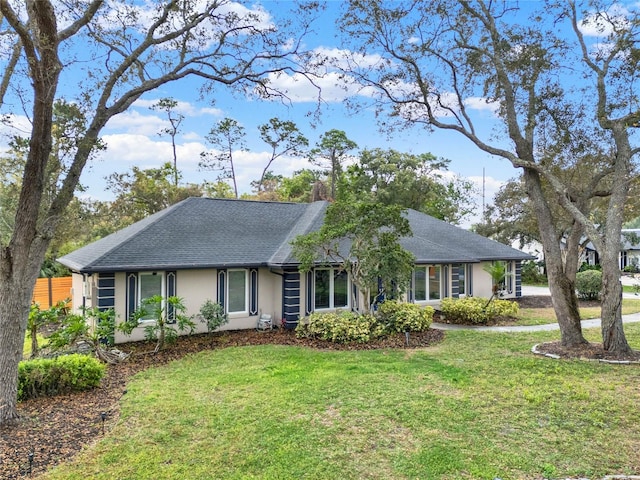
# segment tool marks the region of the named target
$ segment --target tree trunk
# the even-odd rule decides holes
[[[0,423],[8,423],[18,418],[17,405],[18,365],[23,356],[23,349],[30,302],[35,282],[35,276],[31,283],[28,279],[20,280],[21,275],[13,275],[2,279],[0,293],[0,352],[3,352],[0,356]]]
[[[627,342],[622,323],[622,289],[620,278],[619,256],[622,244],[621,239],[621,231],[623,222],[624,208],[627,198],[631,173],[630,160],[633,154],[631,149],[626,125],[618,121],[610,125],[616,147],[616,152],[611,194],[609,200],[604,236],[603,249],[599,253],[601,257],[603,289],[602,294],[601,327],[603,347],[606,351],[621,354],[629,353],[631,349]]]
[[[575,291],[575,284],[571,277],[567,275],[562,257],[561,249],[552,214],[543,192],[539,175],[534,170],[524,169],[524,177],[528,195],[532,202],[535,210],[542,242],[549,286],[553,305],[560,329],[562,346],[572,347],[588,343],[582,333],[577,297]]]
[[[622,309],[622,286],[620,280],[620,273],[619,268],[612,268],[618,265],[609,261],[602,264],[603,269],[602,272],[603,288],[602,293],[601,329],[603,342],[603,347],[606,351],[618,353],[622,354],[629,353],[631,349],[626,339],[623,329],[621,307]]]
[[[61,65],[57,54],[58,43],[55,10],[49,1],[28,2],[29,29],[18,29],[28,63],[34,96],[30,142],[15,219],[15,225],[9,245],[3,245],[0,254],[0,425],[17,419],[17,390],[18,364],[22,358],[25,335],[32,296],[39,270],[52,235],[49,231],[37,230],[47,165],[52,149],[52,139],[53,107]],[[10,6],[2,3],[1,8],[7,19],[15,24],[17,19]],[[54,228],[59,218],[46,219]]]
[[[37,332],[37,328],[31,328],[30,333],[29,331],[31,338],[31,353],[30,358],[36,358],[38,354],[38,345]]]

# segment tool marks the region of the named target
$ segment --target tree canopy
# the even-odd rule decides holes
[[[612,9],[612,2],[545,2],[522,4],[499,2],[452,0],[389,3],[378,0],[350,0],[341,23],[345,45],[352,46],[353,56],[340,64],[346,77],[368,89],[365,103],[373,103],[386,127],[418,124],[457,133],[484,152],[507,160],[522,170],[527,193],[536,216],[540,236],[544,246],[548,276],[564,345],[578,345],[586,342],[581,331],[572,274],[565,271],[553,207],[560,205],[593,243],[603,264],[603,342],[608,351],[629,352],[621,321],[621,290],[618,261],[620,232],[630,176],[635,175],[632,160],[639,150],[631,145],[632,130],[640,117],[636,99],[639,61],[636,47],[640,25],[637,12]],[[591,191],[575,195],[568,180],[557,174],[566,160],[577,166],[595,154],[601,162],[593,163],[584,184]],[[606,224],[594,224],[587,199],[597,191],[607,194]],[[490,111],[495,129],[489,132],[480,126],[487,120],[477,112],[482,109]],[[358,62],[358,58],[374,51],[381,57],[377,62]],[[586,26],[599,37],[591,43],[585,35]]]
[[[17,113],[27,112],[31,126],[13,227],[8,240],[3,239],[0,248],[0,424],[17,418],[17,374],[33,288],[45,254],[78,185],[80,176],[99,144],[100,133],[110,118],[123,112],[144,95],[166,84],[190,77],[200,81],[201,92],[205,97],[220,88],[236,88],[259,97],[284,96],[268,82],[269,75],[284,71],[309,76],[299,62],[301,40],[308,28],[309,6],[302,6],[293,15],[289,28],[262,21],[265,13],[258,8],[235,11],[226,0],[203,2],[106,2],[102,0],[79,2],[55,2],[48,0],[13,2],[2,0],[0,4],[0,29],[5,47],[0,54],[3,70],[0,81],[0,109],[9,120]],[[58,178],[56,194],[48,198],[45,194],[48,173],[55,169],[56,155],[52,155],[55,105],[66,92],[74,92],[75,106],[85,119],[81,128],[75,132],[63,174]]]

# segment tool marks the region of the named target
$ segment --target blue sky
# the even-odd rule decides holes
[[[157,167],[172,160],[170,137],[157,134],[169,125],[162,112],[150,110],[150,106],[161,98],[169,97],[179,102],[176,111],[185,116],[177,138],[178,166],[185,182],[215,181],[216,173],[198,171],[199,153],[212,148],[205,141],[204,137],[213,125],[225,117],[234,118],[246,128],[249,152],[238,152],[235,156],[239,192],[250,192],[250,181],[258,180],[269,156],[267,146],[259,139],[257,127],[274,117],[295,122],[313,146],[323,132],[332,129],[341,129],[362,148],[390,148],[417,154],[427,152],[450,160],[449,171],[473,181],[477,187],[476,202],[480,206],[482,202],[482,186],[484,182],[486,200],[488,204],[501,184],[519,173],[508,161],[485,154],[458,134],[439,131],[430,132],[420,126],[407,131],[380,132],[373,111],[364,110],[353,116],[345,106],[346,92],[335,86],[335,77],[322,78],[323,104],[317,124],[313,125],[308,113],[315,108],[316,89],[309,84],[292,77],[273,79],[274,85],[289,91],[291,103],[286,105],[276,101],[260,101],[235,95],[222,88],[216,90],[214,103],[199,98],[196,83],[186,81],[164,86],[136,103],[128,111],[113,118],[102,133],[108,149],[86,168],[80,182],[88,188],[84,195],[103,200],[112,199],[111,193],[105,190],[105,177],[111,173],[128,171],[134,165],[143,168]],[[305,49],[316,49],[337,59],[341,54],[341,48],[335,26],[342,2],[328,2],[328,8],[318,20],[312,33],[305,38]],[[289,176],[296,170],[311,166],[305,158],[280,158],[270,167],[274,173]],[[289,10],[292,2],[268,1],[260,4],[272,22]],[[495,120],[491,109],[481,104],[472,112],[488,132]],[[72,85],[68,85],[68,92],[72,92]]]
[[[216,173],[197,171],[200,152],[211,148],[205,141],[204,136],[215,123],[225,117],[234,118],[246,128],[249,152],[237,152],[235,157],[239,192],[249,192],[251,181],[259,178],[269,156],[267,146],[259,139],[257,127],[274,117],[295,122],[313,146],[324,131],[336,128],[342,130],[362,148],[392,148],[402,151],[416,153],[429,152],[439,157],[451,159],[449,172],[471,179],[478,187],[477,201],[480,206],[484,168],[485,174],[486,197],[489,201],[503,182],[517,175],[516,170],[505,160],[490,157],[456,134],[445,132],[430,133],[420,126],[408,131],[380,132],[374,113],[368,110],[352,116],[344,104],[346,93],[333,85],[335,79],[329,78],[322,84],[323,104],[317,123],[313,125],[308,113],[316,107],[315,99],[317,92],[313,86],[301,80],[287,78],[273,81],[290,90],[291,104],[285,105],[277,101],[260,101],[253,99],[244,99],[218,88],[214,105],[198,99],[197,88],[191,88],[184,83],[165,86],[137,103],[127,112],[112,119],[103,132],[108,149],[83,175],[82,182],[89,187],[87,194],[100,199],[110,199],[110,193],[104,190],[102,178],[113,171],[124,172],[134,164],[140,167],[155,167],[163,162],[172,160],[170,137],[157,135],[168,124],[162,113],[152,111],[149,107],[160,98],[171,97],[180,103],[177,110],[185,116],[177,142],[178,165],[185,181],[197,182],[215,179]],[[305,48],[333,52],[339,56],[340,45],[334,26],[340,9],[340,2],[329,2],[328,7],[316,24],[315,32],[305,37]],[[311,166],[305,158],[280,158],[272,165],[271,170],[277,174],[290,175],[296,170]],[[264,2],[263,7],[272,14],[280,14],[291,6],[289,2]],[[477,112],[491,122],[491,111]]]

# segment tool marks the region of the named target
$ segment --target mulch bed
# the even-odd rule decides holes
[[[126,392],[126,385],[131,376],[149,367],[161,365],[193,353],[225,347],[270,344],[292,345],[329,350],[346,350],[407,348],[405,335],[401,334],[363,345],[358,344],[342,345],[319,341],[298,339],[292,331],[257,332],[253,330],[245,330],[183,337],[157,354],[146,353],[153,350],[153,345],[144,342],[127,344],[118,346],[122,351],[131,352],[131,357],[121,364],[109,367],[100,387],[89,391],[53,397],[44,397],[19,403],[20,421],[13,425],[0,426],[0,480],[31,478],[62,462],[70,460],[85,446],[99,438],[117,421],[119,414],[119,400]],[[427,347],[443,340],[444,332],[437,330],[429,330],[422,333],[412,333],[409,337],[409,348]],[[104,423],[101,417],[105,412]]]

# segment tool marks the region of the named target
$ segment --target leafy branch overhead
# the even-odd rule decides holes
[[[415,258],[400,245],[400,238],[411,235],[411,230],[403,208],[396,205],[384,205],[364,199],[357,199],[346,194],[328,206],[322,227],[318,230],[298,237],[292,243],[294,256],[301,262],[300,271],[311,271],[316,266],[336,265],[347,272],[358,289],[367,296],[372,292],[377,292],[378,278],[382,280],[384,290],[389,291],[404,291],[408,286]]]

